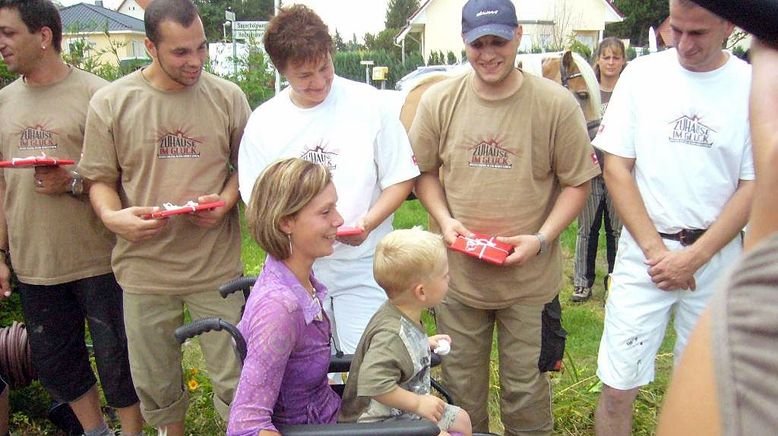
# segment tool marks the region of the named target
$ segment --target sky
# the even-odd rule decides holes
[[[336,28],[345,41],[350,41],[354,33],[361,42],[364,33],[368,32],[376,34],[384,28],[387,0],[282,0],[282,4],[299,3],[307,5],[317,12],[330,29],[330,33],[334,35]],[[59,0],[63,5],[67,6],[81,2],[94,3],[94,0]],[[104,0],[104,6],[109,7],[120,4],[122,0]]]

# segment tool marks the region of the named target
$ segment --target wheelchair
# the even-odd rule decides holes
[[[282,435],[296,436],[357,436],[361,435],[380,436],[432,436],[440,434],[440,430],[435,423],[424,419],[410,420],[370,423],[305,424],[291,425],[275,425]],[[204,333],[212,331],[225,331],[231,335],[234,341],[235,351],[242,363],[246,359],[247,349],[246,341],[236,326],[219,318],[202,318],[177,328],[174,334],[176,339],[180,343]],[[245,276],[226,283],[219,287],[220,296],[225,297],[235,292],[242,291],[247,300],[257,276]],[[348,372],[353,355],[338,351],[331,357],[328,372],[332,373]],[[449,403],[453,403],[450,394],[435,380],[431,378],[431,386]],[[438,366],[441,361],[440,357],[432,352],[432,366]],[[344,385],[331,385],[337,394],[342,395]],[[492,435],[492,433],[472,433],[481,436]]]

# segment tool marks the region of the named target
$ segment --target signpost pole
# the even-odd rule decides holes
[[[233,53],[232,57],[233,65],[233,69],[235,78],[237,81],[237,54],[235,38],[235,24],[236,16],[234,12],[228,9],[225,13],[225,18],[232,23],[231,28],[232,49]]]
[[[275,74],[275,95],[276,95],[280,92],[281,80],[280,74],[276,66],[274,66]],[[274,16],[278,14],[280,6],[280,0],[274,0]]]

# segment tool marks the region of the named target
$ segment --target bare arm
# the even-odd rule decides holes
[[[563,188],[554,204],[550,213],[541,227],[538,231],[549,241],[557,239],[561,233],[577,216],[583,207],[590,190],[590,180],[580,185],[574,187],[570,186]],[[508,243],[514,246],[514,251],[506,258],[505,265],[521,265],[538,254],[541,247],[539,238],[534,235],[519,235],[511,237],[501,237],[497,240]]]
[[[605,156],[604,177],[607,187],[622,223],[629,231],[640,247],[647,259],[655,257],[666,249],[654,225],[649,217],[634,177],[631,172],[634,166],[635,159],[626,158],[610,154],[606,152]]]
[[[9,267],[10,263],[10,259],[8,257],[8,239],[7,224],[5,214],[4,202],[6,187],[5,181],[3,177],[0,177],[0,248],[5,249],[5,254],[0,254],[1,259],[0,260],[0,299],[10,297],[11,295],[11,289],[10,280],[11,272]]]
[[[440,227],[444,240],[448,245],[452,244],[458,235],[469,235],[472,233],[451,216],[439,178],[438,171],[434,171],[422,172],[417,180],[415,188],[417,196],[423,205]]]
[[[778,84],[775,80],[775,72],[778,67],[778,49],[767,46],[755,40],[751,47],[752,73],[752,83],[750,103],[750,113],[751,135],[756,176],[756,184],[750,220],[745,240],[745,249],[749,250],[778,229],[778,174],[775,170],[778,166],[778,120],[775,115],[778,111]]]
[[[126,240],[135,242],[155,237],[164,227],[168,220],[146,219],[142,218],[143,215],[152,213],[159,208],[153,207],[135,207],[123,208],[117,191],[114,186],[101,182],[93,182],[89,193],[91,203],[97,215],[109,230]]]
[[[718,436],[721,432],[718,401],[711,348],[711,332],[710,311],[706,310],[701,316],[677,367],[674,372],[661,412],[657,430],[658,436],[680,436],[692,434],[699,434]]]
[[[349,245],[359,245],[366,239],[370,232],[383,222],[386,218],[399,208],[413,188],[415,179],[411,179],[390,186],[382,191],[375,203],[357,225],[363,232],[358,235],[339,237],[339,241]]]
[[[445,403],[441,399],[429,394],[425,395],[419,395],[406,390],[398,386],[394,390],[388,393],[374,397],[375,400],[387,406],[416,414],[422,417],[437,423],[442,416],[445,408]]]
[[[680,250],[666,252],[655,258],[648,259],[649,273],[653,281],[661,289],[672,288],[672,284],[682,280],[687,276],[691,276],[691,288],[694,289],[693,274],[727,244],[734,239],[746,224],[754,189],[754,182],[741,180],[736,191],[724,207],[718,218],[710,227],[695,243]]]
[[[662,258],[670,253],[664,244],[648,214],[632,172],[636,160],[605,153],[605,166],[604,177],[607,187],[620,218],[641,249],[648,263]],[[659,283],[655,282],[659,288],[664,290],[687,289],[696,287],[693,275],[694,271],[684,267],[683,271],[673,271],[675,280]]]

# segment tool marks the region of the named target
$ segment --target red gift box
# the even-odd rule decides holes
[[[74,160],[53,158],[44,156],[30,156],[32,157],[20,158],[15,158],[11,160],[6,160],[0,161],[0,167],[5,168],[22,168],[44,166],[51,166],[72,165],[76,162]]]
[[[473,233],[472,237],[458,236],[454,243],[449,248],[477,258],[486,262],[498,265],[502,265],[508,255],[512,250],[513,246],[509,244],[498,242],[495,237],[476,233]]]
[[[216,208],[225,206],[226,202],[223,200],[219,200],[214,202],[204,203],[189,202],[189,203],[183,206],[178,206],[170,204],[165,205],[166,210],[161,210],[148,214],[143,215],[142,218],[147,219],[158,219],[171,216],[197,212],[202,211],[211,210]]]

